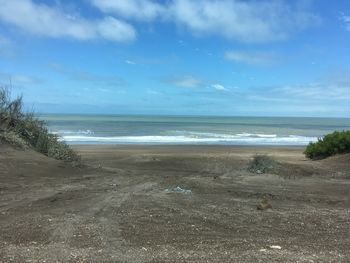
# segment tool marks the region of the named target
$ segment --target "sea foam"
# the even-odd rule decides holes
[[[148,135],[144,136],[108,136],[78,135],[61,134],[61,139],[69,143],[80,143],[100,144],[98,143],[115,144],[215,144],[260,145],[306,145],[310,142],[318,140],[316,137],[309,137],[292,135],[284,136],[278,136],[274,134],[252,134],[246,133],[230,135],[232,134],[201,133],[188,133],[185,135],[158,135],[152,136]]]

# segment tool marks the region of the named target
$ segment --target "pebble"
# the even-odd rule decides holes
[[[269,247],[269,248],[274,249],[279,249],[280,251],[281,247],[281,246],[276,245],[272,245],[270,246]]]

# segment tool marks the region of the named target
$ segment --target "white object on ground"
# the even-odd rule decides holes
[[[281,247],[281,246],[276,245],[272,245],[270,246],[269,247],[269,248],[274,249],[279,249],[280,251]]]
[[[190,194],[193,192],[190,190],[184,189],[179,186],[176,187],[172,189],[166,189],[165,192],[171,193],[169,192],[177,193],[181,193]]]

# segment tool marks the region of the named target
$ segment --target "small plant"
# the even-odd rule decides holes
[[[248,171],[252,172],[253,173],[262,174],[275,169],[278,165],[276,161],[272,158],[267,155],[256,154],[253,158],[248,164]]]
[[[37,151],[47,156],[60,160],[77,163],[78,165],[80,162],[80,156],[75,153],[65,142],[59,141],[59,139],[56,135],[49,133],[45,122],[36,118],[34,114],[30,112],[23,112],[22,108],[23,104],[21,96],[11,100],[8,90],[0,87],[0,140],[5,141],[20,148],[32,147]]]
[[[332,133],[327,135],[326,134],[323,138],[319,138],[317,142],[313,143],[309,143],[304,153],[306,157],[314,160],[319,159],[323,159],[330,156],[338,154],[346,153],[350,153],[350,131],[344,131],[340,132],[336,131]]]

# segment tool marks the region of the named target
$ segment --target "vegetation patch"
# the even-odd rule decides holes
[[[267,155],[258,154],[253,157],[253,158],[248,164],[248,171],[252,172],[253,173],[262,174],[268,172],[274,171],[278,166],[278,163],[272,158]]]
[[[45,122],[39,119],[31,112],[23,112],[22,96],[12,99],[7,89],[3,88],[0,88],[0,140],[5,141],[15,146],[23,148],[30,147],[43,154],[49,157],[69,162],[80,163],[80,156],[75,153],[65,142],[59,141],[58,136],[49,132]]]
[[[321,159],[337,154],[348,153],[350,152],[350,131],[344,131],[340,132],[336,131],[332,133],[327,135],[326,134],[323,138],[319,138],[317,142],[313,143],[309,143],[304,153],[306,157],[314,160]]]

